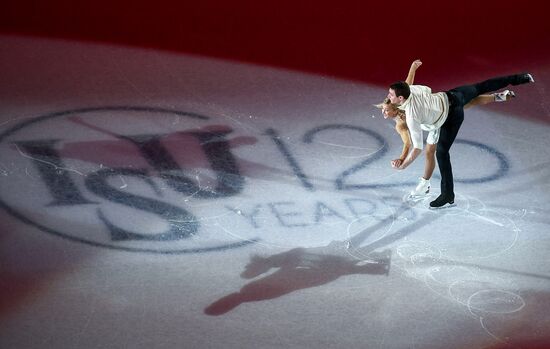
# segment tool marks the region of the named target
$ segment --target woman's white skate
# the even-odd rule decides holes
[[[431,186],[429,178],[428,180],[427,180],[420,176],[419,181],[419,182],[415,189],[412,190],[409,194],[405,195],[404,200],[404,201],[411,202],[417,202],[421,201],[430,196],[430,190]]]

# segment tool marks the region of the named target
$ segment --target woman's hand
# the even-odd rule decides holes
[[[404,160],[399,159],[395,159],[391,161],[391,164],[392,168],[396,169],[400,169],[399,168],[401,165],[403,161]]]

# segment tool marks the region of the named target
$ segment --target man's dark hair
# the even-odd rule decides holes
[[[402,96],[406,99],[408,99],[410,95],[410,88],[408,84],[403,81],[399,81],[392,84],[391,84],[389,88],[394,90],[395,91],[396,97]]]

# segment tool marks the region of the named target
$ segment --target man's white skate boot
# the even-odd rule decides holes
[[[429,193],[431,186],[429,178],[428,180],[427,180],[420,176],[419,181],[419,182],[415,189],[410,192],[410,196],[413,197],[421,197],[426,195]]]
[[[495,102],[504,102],[510,99],[515,97],[515,93],[513,91],[509,90],[504,90],[504,91],[496,93],[493,93],[494,98]]]

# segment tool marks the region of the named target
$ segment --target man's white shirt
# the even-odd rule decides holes
[[[406,117],[406,122],[411,136],[411,140],[414,148],[423,149],[423,137],[422,130],[428,131],[427,143],[431,144],[435,144],[439,141],[440,128],[447,118],[449,109],[448,95],[444,92],[433,93],[429,87],[421,85],[411,85],[410,88],[411,93],[409,97],[399,108],[405,111]]]

